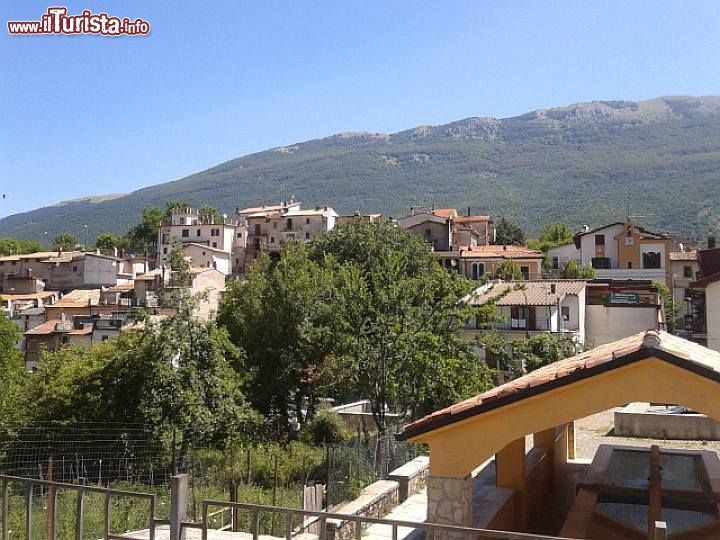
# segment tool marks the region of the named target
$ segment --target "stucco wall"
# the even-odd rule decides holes
[[[587,305],[586,310],[586,343],[593,347],[612,342],[646,330],[657,328],[658,311],[656,307],[632,306],[617,306]]]

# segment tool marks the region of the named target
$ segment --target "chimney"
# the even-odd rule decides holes
[[[28,278],[32,278],[32,270],[31,268],[27,268],[26,273]]]
[[[469,205],[467,208],[467,216],[470,217],[471,215],[471,208]]]
[[[710,249],[715,249],[716,247],[716,237],[714,236],[709,236],[707,240],[707,248]]]
[[[556,294],[556,285],[557,284],[553,283],[551,284],[550,285],[550,290],[551,294]]]

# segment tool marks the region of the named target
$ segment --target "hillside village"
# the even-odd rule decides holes
[[[720,351],[720,295],[714,286],[720,279],[720,252],[711,236],[703,250],[698,244],[647,230],[627,220],[594,229],[585,228],[575,233],[570,243],[552,246],[544,252],[519,243],[496,243],[496,231],[492,216],[461,213],[456,209],[412,207],[407,216],[391,222],[421,238],[443,269],[478,283],[476,291],[461,300],[473,306],[496,305],[502,317],[491,326],[511,340],[545,332],[570,338],[578,351],[620,339],[649,328],[673,330],[677,334]],[[339,215],[332,207],[302,208],[301,203],[291,200],[275,205],[237,209],[235,216],[204,214],[190,207],[174,206],[156,230],[157,242],[153,253],[135,254],[79,250],[26,253],[0,257],[0,288],[3,309],[24,334],[17,347],[25,353],[27,369],[35,369],[43,350],[53,351],[65,344],[88,345],[137,328],[137,312],[160,318],[174,309],[168,305],[169,292],[178,287],[170,261],[173,246],[178,244],[191,269],[189,287],[191,294],[205,293],[196,314],[207,321],[215,316],[227,281],[242,279],[262,252],[277,260],[284,245],[290,242],[308,243],[329,230],[356,222],[374,223],[386,219],[380,214]],[[462,334],[470,340],[481,330],[477,320],[471,318]],[[672,293],[669,301],[664,301],[658,283]],[[572,269],[592,269],[589,279]]]

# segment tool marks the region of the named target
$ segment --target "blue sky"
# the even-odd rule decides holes
[[[720,93],[720,10],[716,1],[455,1],[319,0],[195,1],[39,2],[28,0],[3,0],[0,4],[0,176],[0,217],[80,196],[127,191],[181,177],[248,153],[344,131],[392,132],[424,124],[437,124],[472,116],[511,116],[534,109],[596,99],[639,99],[678,94],[707,95]],[[72,15],[85,9],[150,21],[150,36],[113,38],[90,36],[9,36],[5,23],[9,20],[38,20],[50,5],[66,5]]]

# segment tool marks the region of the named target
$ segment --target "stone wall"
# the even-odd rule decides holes
[[[393,471],[388,475],[388,479],[398,482],[399,486],[399,502],[402,503],[410,496],[420,491],[426,486],[429,469],[429,456],[420,456],[398,468]]]
[[[360,496],[349,503],[333,508],[332,512],[349,515],[372,517],[382,517],[399,503],[399,483],[391,480],[382,480],[374,483],[362,490]],[[326,523],[326,540],[349,540],[354,538],[356,522],[350,520],[328,519]]]

